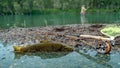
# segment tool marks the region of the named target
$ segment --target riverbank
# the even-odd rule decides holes
[[[52,26],[42,27],[26,28],[13,28],[2,30],[1,29],[0,35],[0,39],[1,39],[3,43],[15,45],[20,45],[22,46],[31,44],[40,43],[40,41],[46,40],[48,41],[62,43],[69,45],[67,46],[76,47],[80,46],[89,45],[82,42],[80,41],[83,40],[87,42],[85,43],[89,43],[93,45],[93,48],[96,44],[98,42],[93,39],[88,39],[82,38],[79,40],[74,39],[73,37],[78,37],[79,39],[80,35],[92,35],[97,36],[108,37],[106,36],[99,31],[107,25],[101,25],[103,24],[98,25],[94,25],[86,24],[85,25],[75,24],[76,25],[72,25],[56,26]],[[118,35],[117,43],[119,43],[119,37]],[[119,46],[118,46],[115,48],[120,50]],[[68,36],[70,37],[65,37]]]

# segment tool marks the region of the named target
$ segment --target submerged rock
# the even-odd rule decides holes
[[[25,53],[28,52],[26,53],[31,52],[70,52],[74,50],[74,49],[65,45],[58,43],[39,43],[37,44],[30,45],[24,46],[13,46],[15,52],[21,53]]]

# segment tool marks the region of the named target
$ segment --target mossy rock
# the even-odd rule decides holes
[[[15,52],[24,53],[25,53],[28,52],[26,53],[31,52],[29,53],[34,52],[70,52],[74,50],[74,49],[65,45],[58,43],[38,43],[40,44],[36,44],[24,46],[13,46]]]

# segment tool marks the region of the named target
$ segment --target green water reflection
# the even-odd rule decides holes
[[[85,20],[87,24],[88,23],[97,23],[95,24],[100,23],[106,23],[104,24],[109,23],[120,23],[120,13],[88,13],[84,16],[83,17],[78,13],[59,13],[57,14],[51,14],[35,15],[10,15],[0,16],[0,27],[2,28],[17,27],[33,27],[42,26],[55,25],[59,25],[74,24],[78,24],[82,23],[83,20]]]

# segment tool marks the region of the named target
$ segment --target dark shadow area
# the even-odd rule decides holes
[[[46,59],[59,58],[65,56],[71,52],[41,52],[43,53],[39,52],[37,53],[33,53],[21,54],[15,53],[15,59],[19,59],[24,56],[26,55],[30,57],[35,56],[40,57],[42,59]]]

